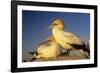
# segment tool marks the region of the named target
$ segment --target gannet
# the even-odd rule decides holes
[[[91,50],[90,49],[90,32],[88,38],[87,49]],[[89,57],[90,55],[90,50],[89,52]]]
[[[79,50],[83,53],[81,54],[86,54],[84,53],[89,51],[88,50],[87,48],[86,50],[86,47],[84,43],[81,39],[79,39],[81,38],[76,35],[70,32],[68,32],[64,31],[64,22],[60,19],[55,19],[57,20],[53,21],[52,25],[51,25],[47,28],[51,29],[52,27],[52,34],[57,42],[63,47],[63,49],[70,50],[77,49],[81,49]],[[84,52],[82,51],[86,51]]]
[[[38,45],[36,53],[37,51],[38,55],[35,55],[34,53],[35,58],[38,59],[40,58],[43,59],[41,58],[45,59],[54,58],[59,56],[60,54],[60,48],[61,48],[59,44],[57,43],[56,42],[53,36],[50,36],[50,37],[45,40],[45,41]]]
[[[90,35],[89,33],[88,39],[87,48],[90,49]]]

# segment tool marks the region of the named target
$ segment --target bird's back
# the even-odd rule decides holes
[[[43,58],[49,58],[56,57],[60,55],[60,47],[56,42],[52,41],[46,41],[42,43],[38,46],[37,50],[38,54],[38,56],[39,56]]]
[[[81,38],[74,34],[70,32],[63,32],[63,36],[65,36],[64,39],[65,40],[67,40],[65,41],[71,44],[77,44],[82,45],[83,43],[81,39]]]

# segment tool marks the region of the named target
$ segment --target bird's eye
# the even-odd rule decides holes
[[[57,25],[57,23],[52,24],[55,25]]]
[[[52,42],[52,40],[48,40],[46,41]]]

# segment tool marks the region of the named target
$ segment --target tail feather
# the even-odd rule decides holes
[[[37,54],[38,56],[37,52],[32,52],[33,54],[32,53],[33,56],[31,60],[30,61],[36,60],[37,58]]]
[[[87,54],[89,53],[81,49],[80,51],[82,55],[86,58],[90,58],[89,54]]]

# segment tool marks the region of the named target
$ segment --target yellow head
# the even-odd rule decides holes
[[[64,23],[61,19],[57,19],[53,21],[52,25],[49,26],[49,29],[53,28],[64,29]]]

